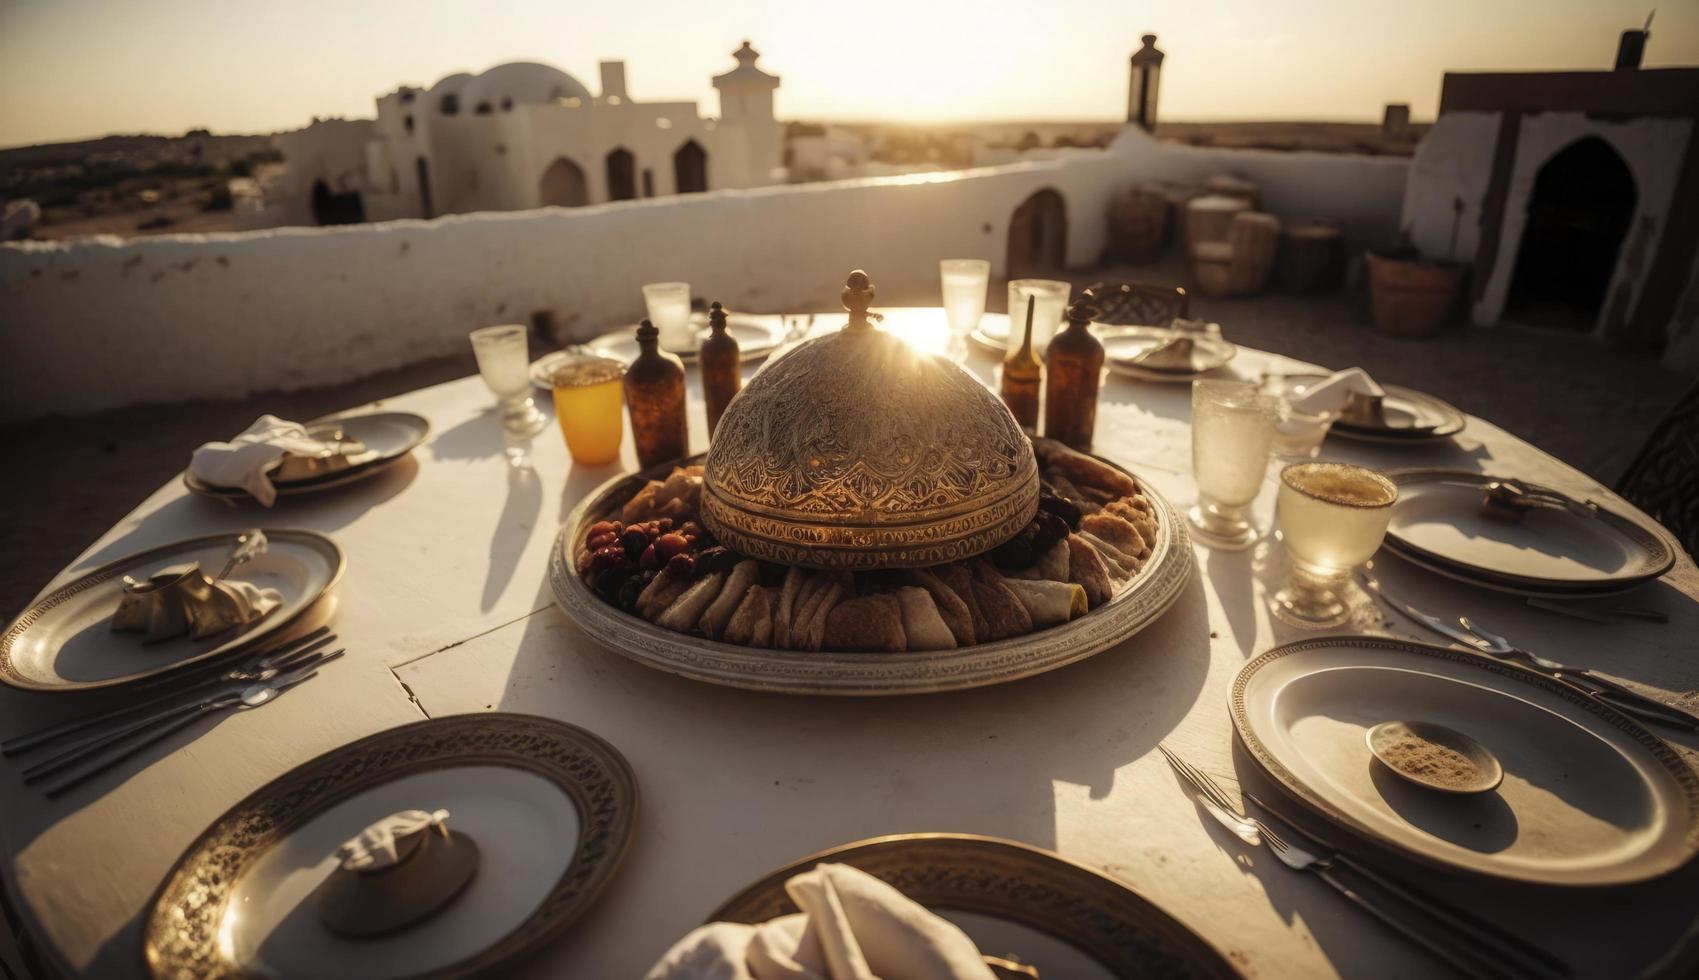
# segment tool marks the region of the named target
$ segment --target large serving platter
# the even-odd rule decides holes
[[[1078,619],[1023,636],[946,651],[891,653],[807,652],[750,648],[667,630],[604,602],[582,581],[572,563],[573,546],[589,526],[612,515],[651,478],[664,478],[674,466],[700,461],[696,456],[611,480],[583,500],[568,517],[553,544],[549,577],[557,605],[595,641],[642,664],[701,681],[739,688],[806,695],[872,696],[937,692],[997,684],[1040,674],[1087,658],[1115,646],[1157,619],[1176,601],[1190,580],[1193,558],[1184,522],[1172,506],[1144,480],[1138,483],[1158,512],[1158,539],[1141,574],[1108,601]],[[1112,462],[1096,457],[1126,474],[1137,477]]]
[[[1330,819],[1419,861],[1445,870],[1546,885],[1607,886],[1644,881],[1676,870],[1699,853],[1699,777],[1668,745],[1626,716],[1555,679],[1462,650],[1381,636],[1332,636],[1289,643],[1263,654],[1242,668],[1231,691],[1231,710],[1238,735],[1256,762],[1290,793]],[[1368,728],[1387,720],[1422,721],[1456,729],[1486,746],[1504,766],[1504,781],[1492,791],[1464,798],[1405,783],[1374,760],[1363,735]]]
[[[1447,575],[1500,590],[1551,597],[1617,593],[1660,576],[1673,566],[1678,546],[1660,526],[1638,520],[1600,504],[1591,518],[1557,507],[1533,507],[1518,520],[1508,521],[1483,515],[1480,504],[1487,485],[1497,477],[1477,473],[1439,469],[1404,469],[1388,472],[1399,491],[1386,538],[1387,549],[1402,557]]]
[[[452,978],[490,975],[515,958],[557,938],[593,904],[613,878],[635,834],[638,788],[630,766],[615,748],[588,731],[549,718],[499,712],[448,716],[390,729],[330,751],[265,785],[214,822],[178,860],[149,904],[143,927],[143,953],[155,978],[259,977]],[[479,848],[480,866],[467,890],[423,923],[380,938],[347,939],[330,932],[316,916],[316,892],[337,866],[336,847],[376,820],[402,809],[447,809],[450,828],[469,835]]]
[[[754,924],[799,911],[784,890],[785,881],[824,862],[849,865],[882,880],[964,930],[983,954],[1018,960],[1037,968],[1041,977],[1080,980],[1091,978],[1230,978],[1239,975],[1213,947],[1120,881],[1044,850],[999,838],[959,834],[908,834],[861,841],[818,853],[771,872],[721,905],[707,920]]]

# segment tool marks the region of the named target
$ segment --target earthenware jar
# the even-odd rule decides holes
[[[686,413],[685,372],[681,360],[676,356],[661,350],[658,345],[659,330],[646,318],[635,332],[640,352],[626,370],[623,380],[624,393],[632,426],[636,452],[641,468],[688,455],[688,427]]]

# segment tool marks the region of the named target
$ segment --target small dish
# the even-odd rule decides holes
[[[313,421],[306,425],[309,434],[319,438],[326,438],[337,432],[362,444],[364,451],[349,457],[347,465],[295,479],[273,479],[279,497],[317,492],[342,486],[375,476],[400,460],[425,440],[431,430],[428,421],[419,415],[401,412],[379,412]],[[185,486],[196,495],[233,501],[253,501],[252,495],[242,488],[212,486],[201,481],[186,471],[183,477]]]
[[[1467,795],[1492,791],[1503,782],[1503,769],[1495,755],[1478,741],[1448,726],[1419,721],[1385,721],[1365,731],[1365,741],[1374,757],[1389,770],[1408,781],[1439,792]]]
[[[1458,434],[1466,427],[1467,417],[1455,407],[1438,398],[1415,390],[1392,385],[1381,385],[1384,393],[1376,410],[1381,420],[1378,424],[1367,417],[1356,417],[1355,421],[1343,415],[1334,421],[1330,433],[1354,440],[1384,444],[1404,444],[1439,440]],[[1288,385],[1323,380],[1326,374],[1292,374],[1283,378]]]

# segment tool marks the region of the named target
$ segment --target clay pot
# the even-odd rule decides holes
[[[1425,260],[1400,253],[1378,253],[1370,250],[1365,256],[1369,267],[1373,316],[1376,329],[1393,336],[1422,337],[1436,335],[1447,325],[1457,305],[1463,280],[1464,267],[1456,263]]]
[[[1166,194],[1161,189],[1136,186],[1124,191],[1112,200],[1109,213],[1109,227],[1112,252],[1117,259],[1129,262],[1149,262],[1159,257],[1168,236],[1169,206]]]

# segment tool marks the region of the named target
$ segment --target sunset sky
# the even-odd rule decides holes
[[[635,99],[698,99],[705,115],[718,113],[709,77],[732,66],[729,53],[747,36],[763,54],[762,66],[782,76],[777,112],[785,119],[940,121],[1118,119],[1124,115],[1127,57],[1150,30],[1167,53],[1160,110],[1167,119],[1376,120],[1387,101],[1409,102],[1417,119],[1432,118],[1444,70],[1609,69],[1620,30],[1642,24],[1653,0],[1284,0],[1051,0],[861,0],[851,3],[810,0],[660,0],[595,4],[571,0],[272,0],[0,0],[0,146],[127,132],[177,133],[201,125],[219,132],[260,132],[301,127],[313,116],[370,116],[373,97],[402,83],[428,85],[443,75],[517,59],[555,63],[596,90],[598,59],[624,59]],[[1646,65],[1699,65],[1699,4],[1689,0],[1659,9]]]

